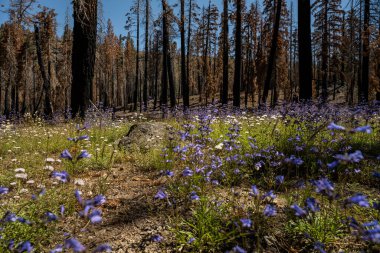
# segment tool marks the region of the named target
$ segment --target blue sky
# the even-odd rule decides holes
[[[134,0],[103,0],[103,10],[105,22],[110,18],[114,26],[114,30],[117,35],[126,33],[124,27],[126,18],[125,14],[129,11]],[[65,14],[67,10],[71,11],[72,8],[71,3],[72,0],[36,0],[39,4],[55,9],[58,15],[57,18],[58,28],[58,34],[61,35],[62,33],[65,20]],[[153,15],[156,16],[160,13],[161,9],[161,0],[151,0],[152,5]],[[6,7],[0,7],[1,11],[5,10],[9,4],[9,0],[0,0],[0,6],[3,5]],[[0,12],[0,23],[2,23],[8,19],[8,14],[6,13]],[[211,2],[216,4],[222,11],[222,4],[223,0],[211,0]],[[207,5],[209,0],[197,0],[197,3],[201,6],[203,4]],[[289,5],[290,1],[293,1],[296,15],[297,0],[287,0]],[[168,0],[168,2],[172,4],[180,1],[178,0]],[[349,0],[342,0],[343,7],[347,4]],[[246,0],[247,5],[255,0]],[[260,4],[263,0],[259,0]]]

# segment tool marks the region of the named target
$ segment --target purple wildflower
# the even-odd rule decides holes
[[[331,130],[335,130],[344,131],[346,130],[345,127],[338,125],[333,122],[329,124],[327,128],[327,129]]]
[[[60,208],[60,212],[61,216],[65,216],[64,215],[65,208],[64,205],[61,205]]]
[[[86,248],[77,240],[75,238],[72,238],[65,240],[65,244],[64,247],[68,249],[73,249],[74,252],[81,252],[85,251]]]
[[[51,252],[49,253],[54,253],[63,252],[63,246],[64,245],[60,244],[58,245],[53,249],[49,251]]]
[[[51,175],[52,175],[52,177],[64,183],[68,182],[70,180],[69,175],[66,171],[60,171],[62,172],[57,171],[53,171]]]
[[[372,133],[372,129],[371,126],[367,125],[365,126],[363,126],[355,128],[354,131],[355,132],[367,133],[368,134]]]
[[[20,243],[17,247],[17,252],[21,253],[24,252],[31,252],[33,250],[33,246],[32,245],[29,241],[24,241],[26,242]]]
[[[259,195],[259,191],[256,185],[252,185],[251,187],[252,193],[254,196],[258,196]]]
[[[305,216],[306,216],[307,212],[296,204],[294,204],[289,207],[291,208],[295,211],[295,215],[300,217]]]
[[[8,194],[9,190],[9,188],[4,187],[0,187],[0,195]]]
[[[192,176],[193,175],[193,171],[189,168],[187,167],[183,170],[182,175],[186,177],[187,176]]]
[[[232,252],[239,253],[247,253],[247,251],[239,246],[238,245],[236,246],[232,249]]]
[[[370,206],[367,200],[365,195],[359,194],[357,194],[353,196],[347,199],[347,200],[349,203],[353,203],[363,207],[370,207]]]
[[[102,221],[101,212],[100,210],[96,209],[94,210],[93,210],[89,216],[88,216],[91,222],[91,223],[95,224],[96,223],[100,223]]]
[[[276,175],[275,182],[276,180],[276,185],[279,185],[283,183],[284,181],[284,176],[282,175],[278,175],[277,177]]]
[[[86,150],[82,150],[80,154],[78,155],[77,160],[79,160],[85,158],[90,158],[91,156]]]
[[[274,205],[267,204],[264,209],[264,215],[268,217],[275,216],[277,213],[276,209]]]
[[[112,250],[111,246],[110,246],[107,244],[103,244],[98,246],[97,247],[93,252],[93,253],[104,252],[112,252]]]
[[[47,219],[48,222],[55,221],[59,220],[58,219],[58,217],[53,213],[48,211],[48,212],[45,213],[45,215]]]
[[[310,197],[306,199],[306,206],[308,210],[312,212],[316,212],[320,210],[318,205],[315,199],[315,198]]]
[[[71,154],[70,153],[66,148],[62,153],[61,152],[60,158],[72,160],[73,159]]]
[[[162,190],[159,190],[155,196],[154,198],[157,199],[162,199],[160,200],[167,198],[167,194]]]
[[[191,200],[193,200],[198,201],[200,198],[194,190],[193,192],[191,192],[190,196]]]
[[[320,242],[315,242],[314,245],[314,249],[320,252],[321,253],[326,253],[326,251],[324,249],[325,245]]]
[[[240,220],[242,224],[242,227],[245,227],[250,228],[252,225],[252,221],[250,219],[246,218],[244,218],[240,219]]]
[[[158,235],[153,235],[151,238],[152,241],[154,242],[158,242],[162,241],[163,237],[162,236],[157,234]]]
[[[329,196],[331,196],[333,191],[334,191],[334,187],[332,183],[326,178],[323,178],[319,180],[315,180],[311,182],[316,186],[316,192],[318,193],[325,194]]]

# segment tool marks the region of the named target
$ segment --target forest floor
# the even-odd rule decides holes
[[[339,252],[379,252],[380,232],[380,127],[379,108],[301,107],[296,106],[280,110],[257,112],[224,111],[216,107],[202,108],[184,116],[179,112],[163,119],[161,114],[116,113],[90,114],[83,125],[72,121],[48,123],[42,120],[26,118],[19,122],[2,122],[0,128],[0,252],[33,252],[28,246],[32,245],[34,252],[101,252],[95,250],[99,245],[108,244],[114,252]],[[163,146],[144,151],[122,149],[118,144],[134,124],[150,122],[154,124],[163,121],[168,127],[168,137],[162,140]]]

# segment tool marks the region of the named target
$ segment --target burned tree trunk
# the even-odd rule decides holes
[[[91,97],[90,91],[94,74],[94,70],[96,46],[97,22],[97,0],[73,0],[74,11],[73,15],[74,19],[73,39],[72,60],[72,78],[71,101],[72,113],[73,117],[78,115],[83,118],[86,110],[88,108]]]

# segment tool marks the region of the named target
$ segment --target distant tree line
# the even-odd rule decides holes
[[[116,36],[111,20],[103,20],[101,0],[73,0],[73,18],[67,14],[63,34],[57,35],[56,11],[37,4],[37,0],[11,0],[6,10],[10,18],[0,26],[0,113],[7,116],[39,113],[48,117],[57,112],[67,112],[70,107],[74,115],[83,116],[86,109],[92,105],[119,110],[141,111],[180,106],[186,109],[194,105],[204,105],[217,102],[226,105],[230,102],[236,107],[252,108],[259,106],[274,106],[283,101],[313,101],[346,103],[350,105],[367,103],[371,100],[380,100],[380,0],[352,0],[348,1],[334,0],[298,0],[298,11],[293,7],[293,3],[285,0],[266,0],[247,3],[243,0],[210,0],[206,2],[197,0],[178,0],[174,1],[160,0],[161,12],[154,16],[151,9],[151,0],[133,0],[132,8],[126,11],[125,34]],[[222,9],[217,8],[216,1],[220,1]]]

